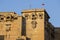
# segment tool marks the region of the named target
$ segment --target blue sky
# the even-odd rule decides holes
[[[56,27],[60,27],[60,0],[0,0],[0,12],[15,12],[19,14],[21,14],[21,12],[23,9],[27,9],[38,8],[43,8],[41,7],[45,8],[51,18],[50,17],[50,22]],[[44,7],[40,4],[44,3],[46,5]]]

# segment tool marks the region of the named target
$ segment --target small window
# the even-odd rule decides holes
[[[0,18],[0,22],[2,22],[4,19],[5,18]]]
[[[34,13],[32,16],[33,17],[35,17]]]
[[[15,17],[11,16],[12,19]]]
[[[36,15],[34,14],[32,14],[32,20],[36,20]]]
[[[4,18],[1,18],[1,20],[4,20]]]
[[[11,16],[11,21],[15,20],[14,19],[14,16]]]
[[[8,16],[7,18],[6,16],[6,21],[13,21],[14,17],[12,16]]]
[[[39,14],[39,18],[42,19],[43,19],[43,14]]]
[[[9,17],[8,15],[7,19],[11,18]]]

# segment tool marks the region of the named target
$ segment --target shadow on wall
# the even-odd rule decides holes
[[[23,16],[22,19],[22,33],[21,31],[22,36],[26,36],[26,20]]]
[[[0,35],[0,40],[4,40],[4,35]]]

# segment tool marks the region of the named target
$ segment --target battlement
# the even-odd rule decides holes
[[[26,9],[22,11],[22,13],[27,12],[40,12],[38,11],[42,12],[46,10],[42,8],[43,9],[39,9],[37,8],[35,9]]]

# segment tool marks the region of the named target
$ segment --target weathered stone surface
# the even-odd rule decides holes
[[[54,40],[54,34],[55,30],[54,32],[54,26],[49,22],[49,18],[50,18],[45,9],[32,9],[28,10],[23,10],[21,13],[23,14],[20,16],[14,12],[0,12],[0,40],[2,37],[2,40],[50,40]],[[3,39],[3,38],[4,38],[5,39]]]

